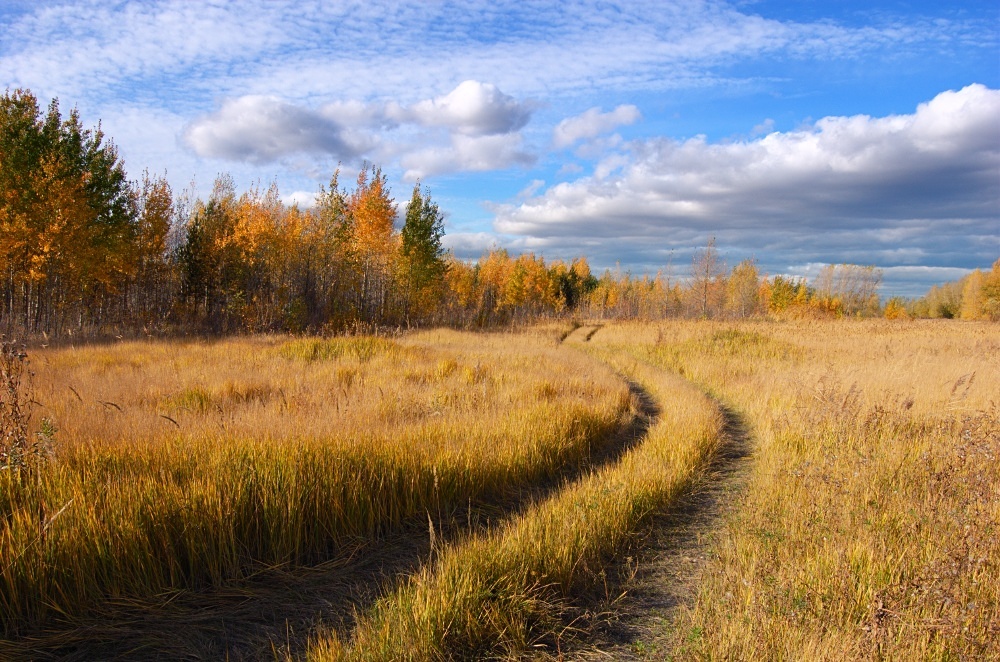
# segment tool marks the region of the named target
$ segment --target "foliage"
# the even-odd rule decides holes
[[[957,281],[935,285],[922,297],[908,304],[908,312],[914,317],[937,318],[959,318],[969,320],[1000,320],[1000,260],[999,258],[988,272],[977,269]]]
[[[105,143],[101,129],[85,130],[75,109],[64,119],[57,100],[53,100],[44,116],[30,91],[7,91],[0,100],[0,265],[4,323],[9,332],[16,328],[31,333],[68,330],[75,318],[79,330],[85,311],[103,311],[135,271],[132,248],[139,231],[136,221],[136,198],[113,143]]]
[[[437,204],[432,201],[429,193],[422,193],[418,183],[414,187],[411,199],[406,208],[404,225],[401,232],[401,249],[403,276],[410,310],[418,313],[434,309],[443,294],[444,277],[447,267],[442,241],[444,234],[444,218]]]
[[[341,185],[339,168],[309,210],[283,204],[275,184],[238,193],[230,175],[220,175],[206,201],[175,196],[164,177],[144,173],[141,182],[128,182],[113,143],[105,142],[101,129],[83,130],[76,110],[64,119],[56,99],[43,114],[31,92],[19,90],[0,98],[0,325],[8,333],[55,336],[203,331],[218,334],[241,332],[335,332],[441,324],[462,327],[486,327],[562,315],[605,319],[877,317],[884,314],[878,294],[882,272],[871,265],[826,265],[813,282],[762,273],[751,258],[728,270],[712,240],[693,256],[690,278],[676,279],[667,272],[638,276],[616,269],[595,277],[583,256],[567,262],[493,248],[471,263],[454,258],[443,248],[444,214],[428,192],[416,183],[396,229],[397,208],[385,174],[377,165],[362,165],[352,190]],[[977,270],[961,281],[933,288],[925,298],[905,304],[908,316],[1000,319],[1000,267],[987,272]],[[888,312],[899,318],[899,301]]]

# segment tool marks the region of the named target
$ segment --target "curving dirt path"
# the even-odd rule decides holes
[[[679,608],[693,603],[701,574],[710,558],[713,541],[720,532],[723,517],[742,488],[748,467],[751,448],[750,431],[741,416],[713,397],[725,420],[723,443],[713,460],[688,493],[675,508],[655,518],[646,533],[609,583],[608,596],[621,596],[591,608],[597,615],[593,629],[565,659],[582,661],[671,659],[671,642],[676,640],[673,630]]]
[[[713,540],[721,531],[722,519],[742,488],[749,464],[752,442],[750,429],[741,414],[707,392],[724,419],[722,443],[711,462],[674,508],[655,517],[647,529],[609,578],[602,600],[591,603],[579,616],[585,632],[570,651],[558,658],[581,661],[670,659],[678,608],[693,603],[700,577],[710,557]],[[588,344],[604,324],[584,324],[573,329],[563,341]]]

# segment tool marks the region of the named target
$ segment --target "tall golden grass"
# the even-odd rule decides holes
[[[59,453],[41,473],[0,472],[0,611],[8,634],[55,616],[74,617],[110,598],[144,596],[236,580],[264,565],[301,564],[334,557],[359,537],[371,537],[427,514],[503,500],[508,491],[549,483],[561,488],[508,520],[437,546],[429,562],[363,614],[353,632],[316,631],[307,655],[311,659],[446,659],[561,654],[567,605],[594,586],[651,514],[669,508],[711,459],[724,426],[717,401],[740,416],[752,436],[748,476],[715,530],[696,598],[658,636],[675,659],[988,659],[1000,657],[1000,582],[995,581],[1000,561],[1000,409],[1000,346],[995,325],[841,320],[834,322],[681,322],[613,324],[601,327],[551,325],[525,333],[476,335],[434,330],[397,339],[247,339],[210,343],[139,343],[38,352],[36,396],[55,425]],[[611,463],[563,483],[566,468],[586,467],[594,449],[637,410],[622,377],[640,384],[662,410],[641,441]]]
[[[314,660],[427,660],[518,658],[541,645],[553,653],[560,647],[559,632],[567,628],[561,618],[563,605],[580,591],[600,581],[612,556],[632,538],[649,515],[671,505],[718,445],[723,421],[717,408],[699,390],[662,371],[607,356],[621,370],[627,370],[664,408],[641,444],[627,452],[618,463],[593,472],[494,531],[446,549],[401,589],[385,598],[345,642],[332,632],[317,638],[307,657]]]
[[[951,322],[916,323],[845,320],[833,323],[741,324],[688,323],[626,326],[603,330],[593,341],[649,359],[711,390],[745,417],[754,437],[752,470],[716,538],[694,605],[682,612],[670,640],[675,659],[806,659],[827,660],[1000,659],[1000,461],[1000,399],[1000,339],[995,325]]]
[[[364,338],[322,340],[240,339],[212,342],[141,342],[34,352],[37,400],[56,428],[57,456],[35,474],[0,471],[0,619],[8,637],[54,618],[71,619],[99,607],[106,599],[133,599],[233,581],[266,566],[312,563],[346,553],[358,537],[371,537],[422,515],[501,500],[506,493],[555,479],[570,467],[586,465],[595,449],[632,416],[633,400],[625,385],[610,371],[541,337],[503,335],[479,336],[441,331],[398,339]]]

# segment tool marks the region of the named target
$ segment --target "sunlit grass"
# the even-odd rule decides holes
[[[672,641],[678,659],[989,659],[1000,656],[1000,581],[1000,504],[995,487],[1000,484],[1000,413],[996,393],[1000,378],[1000,345],[994,324],[845,322],[832,323],[640,325],[601,332],[593,341],[614,344],[686,376],[716,393],[745,417],[754,435],[752,471],[716,541],[694,606],[682,614]]]
[[[608,357],[648,390],[665,408],[641,444],[625,454],[619,463],[590,474],[493,532],[447,549],[400,590],[384,599],[346,642],[329,632],[318,637],[311,649],[309,659],[398,660],[492,659],[499,657],[520,657],[542,643],[550,653],[558,650],[560,633],[567,628],[562,619],[562,606],[576,594],[601,580],[612,557],[634,536],[649,515],[669,507],[711,455],[720,440],[722,420],[718,410],[702,393],[673,376],[631,361],[620,362]]]
[[[335,557],[359,538],[370,538],[423,514],[502,500],[508,492],[555,479],[570,467],[587,464],[594,449],[631,416],[632,401],[625,385],[601,365],[539,339],[509,335],[478,336],[436,331],[395,340],[366,338],[326,340],[239,339],[216,342],[133,343],[36,352],[36,397],[57,429],[57,455],[36,477],[0,471],[0,612],[7,633],[55,616],[78,616],[109,598],[131,598],[232,581],[267,566],[309,563]]]

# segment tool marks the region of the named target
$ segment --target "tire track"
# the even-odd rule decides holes
[[[638,541],[632,552],[610,577],[605,600],[591,605],[589,615],[591,630],[565,659],[584,661],[669,659],[671,642],[676,641],[673,626],[679,609],[694,602],[700,577],[710,559],[713,542],[720,531],[723,520],[743,486],[750,461],[752,442],[751,432],[744,418],[717,398],[706,394],[717,406],[724,419],[722,443],[708,465],[685,496],[674,507],[654,518],[644,537]]]

